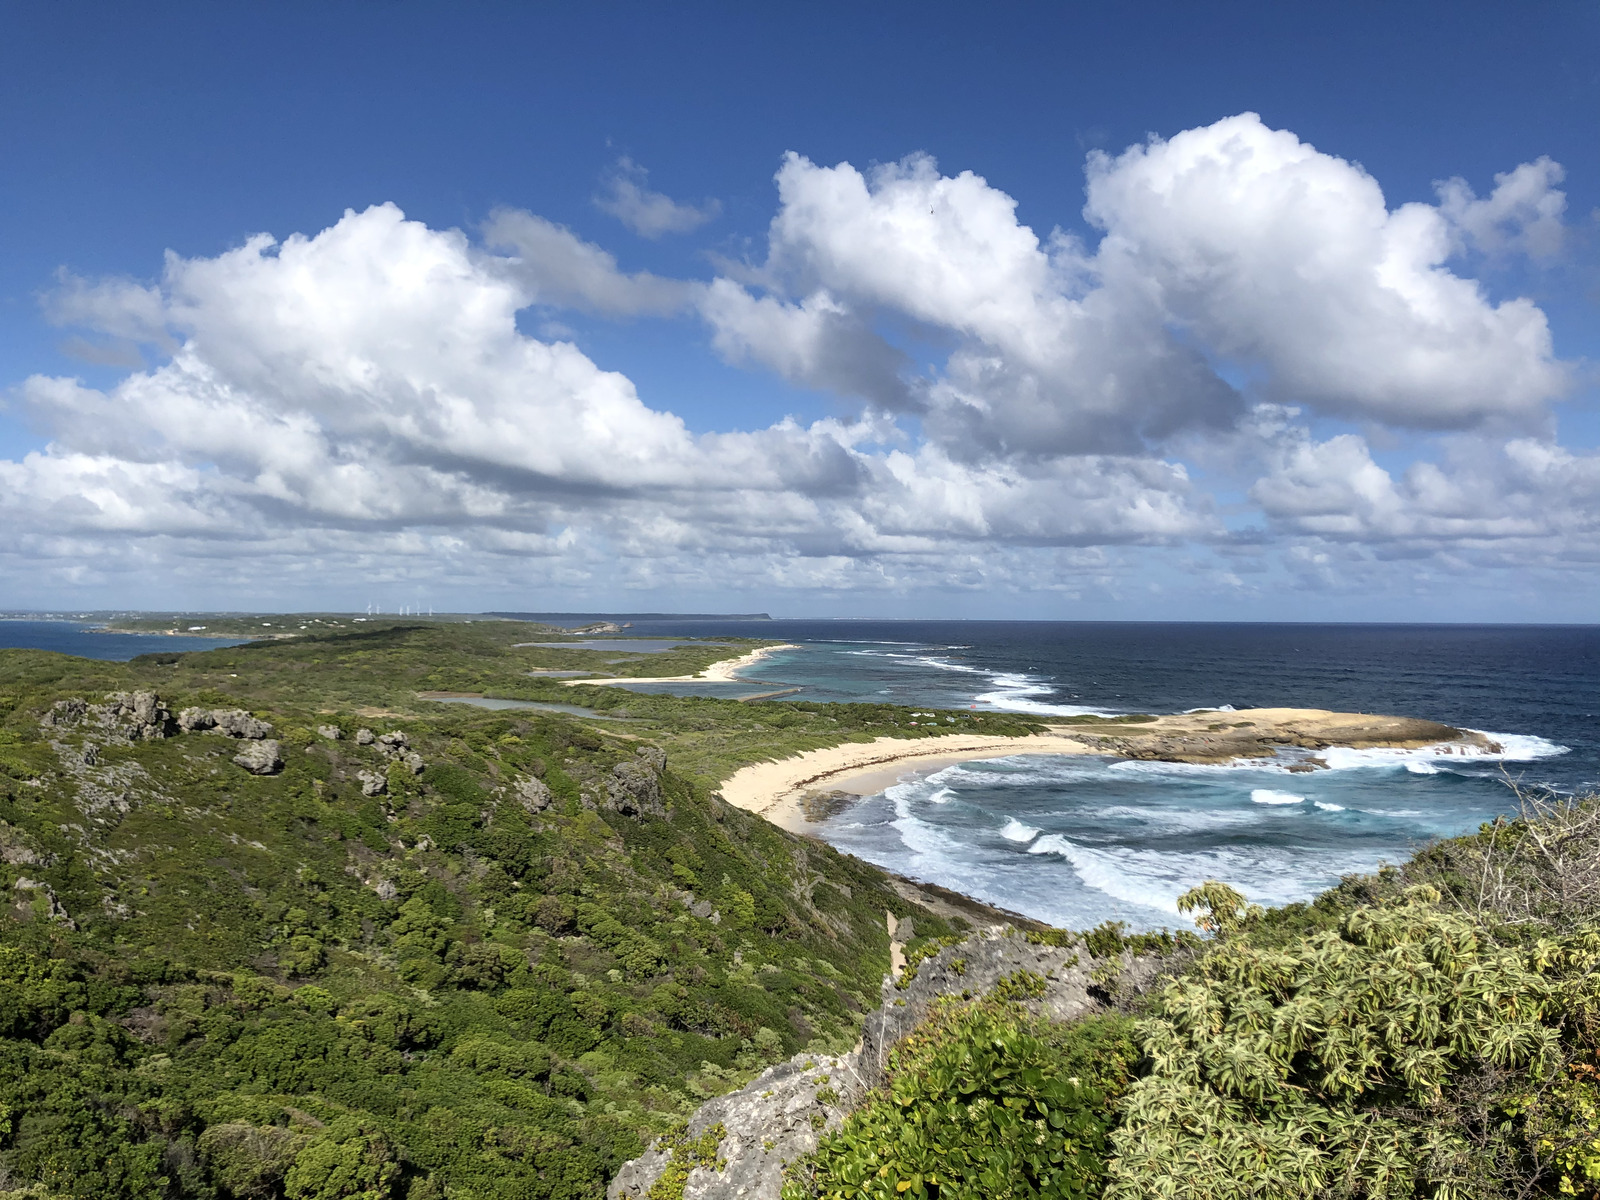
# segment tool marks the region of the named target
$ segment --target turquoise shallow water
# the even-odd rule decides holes
[[[1110,918],[1141,928],[1180,924],[1173,900],[1206,877],[1224,879],[1266,904],[1308,898],[1346,874],[1401,860],[1432,838],[1459,834],[1515,805],[1507,780],[1571,792],[1594,789],[1600,774],[1600,629],[1532,627],[1106,625],[1072,623],[771,621],[744,625],[647,626],[638,632],[725,635],[742,632],[801,643],[748,671],[744,687],[798,687],[790,701],[863,700],[1051,715],[1287,705],[1415,715],[1493,733],[1503,752],[1468,756],[1435,752],[1332,751],[1328,771],[1289,773],[1298,751],[1268,762],[1212,767],[1032,755],[961,764],[928,776],[912,776],[818,825],[820,837],[865,859],[1065,926],[1082,927]]]

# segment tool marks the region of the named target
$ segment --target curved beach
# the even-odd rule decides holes
[[[1017,737],[960,734],[918,738],[882,737],[812,750],[788,758],[748,765],[724,780],[719,791],[728,803],[758,814],[788,831],[805,834],[818,817],[813,815],[833,798],[874,795],[912,774],[930,773],[957,762],[1020,755],[1099,755],[1173,762],[1218,763],[1244,758],[1264,758],[1287,746],[1317,751],[1331,747],[1412,749],[1438,745],[1442,754],[1497,749],[1481,734],[1414,718],[1308,709],[1275,708],[1184,713],[1125,723],[1113,721],[1050,725],[1044,733]],[[1305,760],[1304,770],[1315,770],[1320,764],[1314,755]]]

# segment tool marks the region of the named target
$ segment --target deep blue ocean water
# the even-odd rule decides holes
[[[1212,767],[1075,757],[1018,756],[964,764],[904,781],[817,826],[819,837],[865,859],[1056,923],[1081,928],[1112,917],[1142,928],[1180,923],[1173,901],[1206,877],[1226,880],[1267,904],[1308,898],[1346,874],[1401,860],[1431,839],[1465,832],[1517,803],[1506,781],[1576,793],[1600,788],[1600,627],[1373,626],[968,622],[781,621],[637,622],[630,634],[776,637],[801,645],[760,663],[738,686],[664,685],[651,689],[739,694],[775,687],[800,687],[790,701],[864,700],[1052,715],[1285,706],[1411,715],[1493,733],[1505,753],[1465,757],[1428,752],[1330,752],[1328,771],[1288,773],[1295,754],[1264,762]]]
[[[214,649],[243,643],[244,639],[208,638],[150,634],[100,633],[92,623],[64,620],[0,620],[0,648],[20,648],[42,650],[107,661],[127,661],[140,655],[159,652],[182,652]]]

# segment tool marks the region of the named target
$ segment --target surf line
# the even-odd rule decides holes
[[[1275,708],[1234,711],[1201,710],[1164,716],[1138,723],[1055,724],[1036,734],[1015,736],[952,734],[912,739],[881,736],[869,742],[850,742],[744,766],[724,779],[719,790],[725,802],[760,815],[788,831],[814,837],[807,801],[826,791],[866,796],[881,792],[911,772],[925,774],[954,763],[1019,755],[1100,755],[1127,759],[1214,764],[1268,758],[1289,747],[1313,752],[1290,769],[1311,770],[1325,765],[1314,752],[1334,748],[1434,749],[1439,755],[1499,754],[1502,748],[1480,733],[1415,718],[1332,712],[1327,710]]]

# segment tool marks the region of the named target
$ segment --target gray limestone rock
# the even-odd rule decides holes
[[[250,742],[242,748],[240,752],[234,756],[233,761],[253,774],[260,775],[276,774],[283,766],[279,743],[275,740],[265,739]]]
[[[317,727],[317,733],[326,740],[334,741],[342,739],[343,733],[339,726],[335,725],[322,725]]]
[[[364,746],[371,745],[376,741],[375,736],[370,729],[362,728],[357,730],[355,737],[356,744]]]
[[[236,738],[253,740],[266,738],[274,729],[270,723],[259,719],[242,709],[207,709],[194,707],[185,709],[178,715],[178,725],[186,731],[194,732],[201,731],[213,732]]]
[[[414,776],[422,774],[425,769],[425,762],[421,756],[415,752],[408,752],[404,757],[403,762]]]
[[[103,704],[88,707],[86,715],[93,718],[102,727],[117,730],[130,741],[164,739],[174,731],[172,715],[154,692],[136,691],[129,693],[120,692],[108,694]]]
[[[39,721],[42,728],[69,728],[77,726],[84,718],[88,710],[87,702],[80,698],[57,700]]]
[[[664,752],[654,748],[646,748],[633,760],[617,764],[606,782],[607,793],[604,805],[607,809],[640,819],[647,815],[665,817],[666,809],[660,783],[660,772],[664,769],[666,758]]]
[[[752,1200],[779,1196],[785,1162],[814,1151],[823,1130],[836,1126],[869,1089],[848,1060],[853,1056],[802,1055],[766,1070],[744,1089],[708,1102],[689,1121],[689,1133],[695,1137],[719,1122],[727,1129],[717,1151],[724,1170],[700,1167],[691,1172],[683,1193],[685,1200]],[[643,1200],[672,1157],[652,1147],[642,1156],[625,1164],[607,1190],[608,1200]]]
[[[538,813],[547,809],[554,799],[551,789],[541,780],[532,776],[517,777],[514,786],[517,797],[529,813]]]
[[[363,796],[370,797],[379,795],[387,792],[387,779],[385,774],[377,771],[359,770],[357,776]]]

